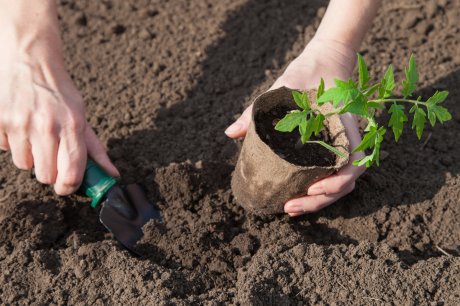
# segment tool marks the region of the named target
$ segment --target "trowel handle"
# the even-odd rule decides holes
[[[117,180],[109,175],[98,165],[92,160],[88,158],[83,180],[80,188],[81,192],[87,196],[92,199],[91,205],[94,209],[101,201],[110,188],[117,184]]]

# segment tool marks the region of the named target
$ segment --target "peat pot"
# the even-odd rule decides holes
[[[298,109],[292,96],[292,89],[283,87],[263,93],[254,101],[252,117],[238,160],[235,171],[232,175],[231,187],[237,202],[247,210],[258,215],[266,215],[282,213],[284,205],[289,199],[299,197],[306,194],[309,187],[315,182],[332,174],[347,164],[349,157],[349,142],[343,125],[338,115],[329,116],[325,121],[325,131],[322,138],[328,143],[345,153],[346,158],[340,157],[317,144],[308,144],[302,145],[295,140],[301,138],[297,130],[290,133],[282,133],[275,130],[276,118],[270,124],[271,116],[275,116],[279,119],[283,118],[288,110]],[[313,108],[319,109],[323,114],[333,111],[333,107],[329,102],[319,107],[316,103],[316,90],[310,90],[308,94]],[[307,151],[294,152],[300,147]],[[285,146],[289,144],[287,154]],[[278,144],[274,139],[278,138]]]

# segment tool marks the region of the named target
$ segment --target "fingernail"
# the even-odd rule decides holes
[[[242,125],[240,123],[236,122],[231,125],[225,130],[225,134],[229,135],[230,134],[234,134],[242,129]]]
[[[317,195],[325,193],[323,187],[319,185],[314,185],[310,187],[307,192],[309,196],[310,195]]]
[[[297,203],[296,201],[291,201],[286,204],[284,208],[284,211],[289,214],[302,214],[305,212],[301,203]]]

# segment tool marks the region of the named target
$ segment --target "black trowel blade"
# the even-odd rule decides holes
[[[161,220],[160,213],[153,204],[149,202],[143,189],[138,184],[132,184],[122,188],[117,186],[112,188],[108,193],[99,214],[101,223],[111,232],[120,243],[130,250],[143,235],[142,228],[149,220],[154,219]]]

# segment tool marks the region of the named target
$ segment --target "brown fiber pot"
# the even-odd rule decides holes
[[[237,202],[247,210],[255,214],[262,215],[274,214],[283,212],[284,204],[290,199],[305,195],[309,187],[315,182],[330,175],[347,164],[349,155],[349,142],[346,136],[345,129],[338,115],[332,116],[325,120],[325,125],[328,130],[332,140],[332,145],[346,154],[347,158],[337,156],[334,166],[325,167],[311,166],[307,167],[293,164],[285,160],[275,153],[261,138],[256,131],[255,115],[259,112],[268,112],[277,106],[286,105],[293,109],[297,108],[289,88],[283,87],[265,93],[256,98],[253,105],[253,112],[250,125],[242,147],[236,167],[232,176],[231,187]],[[309,91],[309,97],[313,107],[318,108],[316,101],[316,89]],[[331,103],[326,103],[319,108],[323,114],[333,110]]]

